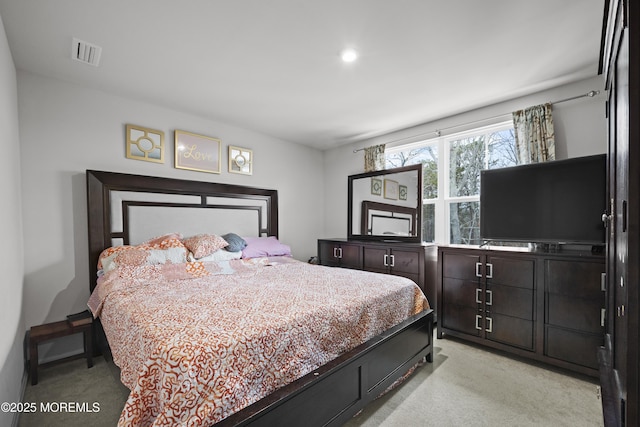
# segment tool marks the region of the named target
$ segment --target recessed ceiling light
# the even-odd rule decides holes
[[[344,49],[341,53],[341,58],[343,62],[349,63],[354,62],[358,58],[358,54],[357,51],[351,48],[346,48],[348,49]]]

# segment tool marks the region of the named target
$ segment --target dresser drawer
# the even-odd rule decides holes
[[[393,264],[392,268],[395,273],[407,273],[416,275],[420,274],[421,263],[420,262],[421,257],[424,257],[424,254],[419,252],[398,250],[394,249],[391,253]]]
[[[601,323],[602,308],[604,310],[604,298],[596,299],[585,299],[556,294],[548,294],[546,312],[547,314],[546,323],[557,326],[588,332],[604,334],[604,329]]]
[[[389,260],[388,253],[387,249],[383,248],[373,247],[363,247],[363,261],[364,269],[368,271],[385,272],[388,270],[388,266]]]
[[[476,276],[476,266],[480,261],[480,257],[476,255],[466,254],[460,254],[442,253],[442,273],[443,277],[474,281],[478,281],[481,279]]]
[[[514,287],[530,289],[534,289],[534,284],[535,278],[534,274],[535,268],[535,261],[531,259],[505,258],[492,256],[488,257],[487,264],[491,265],[491,278],[487,277],[487,284],[493,284],[508,285]]]
[[[469,307],[477,311],[478,309],[478,305],[476,298],[480,291],[477,283],[459,279],[444,278],[443,282],[441,299],[444,305],[453,305]]]
[[[597,335],[581,333],[576,331],[547,326],[545,333],[545,340],[546,346],[544,355],[557,359],[583,366],[593,369],[597,369],[598,365],[597,356],[598,348],[603,345],[604,339],[602,335]]]
[[[599,299],[604,298],[601,282],[604,271],[604,265],[601,263],[554,260],[549,260],[545,262],[546,276],[546,292],[560,294],[578,298],[593,299]]]
[[[485,329],[490,327],[490,331],[487,332],[486,337],[489,340],[517,347],[531,351],[534,350],[534,326],[533,321],[492,313],[486,316],[491,320],[488,326],[489,320],[485,318]]]
[[[499,314],[529,320],[534,320],[534,295],[532,289],[526,289],[508,286],[496,285],[488,286],[487,292],[490,292],[491,298],[487,297],[487,301],[486,309],[493,314]],[[492,303],[489,306],[488,302]]]
[[[478,322],[477,317],[479,314],[477,308],[462,306],[451,304],[447,304],[442,307],[443,315],[439,327],[443,327],[449,329],[457,331],[474,336],[480,336],[483,330],[475,328]]]

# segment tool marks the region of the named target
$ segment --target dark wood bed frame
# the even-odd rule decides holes
[[[431,309],[412,317],[316,370],[219,422],[215,426],[298,426],[302,423],[306,426],[342,425],[404,375],[409,369],[422,360],[432,361],[434,316]],[[98,257],[105,248],[112,246],[112,239],[120,239],[128,245],[127,202],[122,200],[123,230],[116,232],[111,231],[111,195],[112,191],[199,196],[201,202],[197,204],[181,204],[180,207],[207,208],[239,208],[212,204],[208,200],[213,197],[238,198],[267,204],[267,224],[259,224],[259,234],[278,236],[278,214],[277,191],[234,185],[183,180],[88,170],[86,174],[87,186],[89,249],[89,258],[91,278],[90,289],[95,287]],[[103,330],[98,319],[95,330],[96,336],[94,341],[107,360],[111,362],[111,353]],[[153,203],[157,206],[176,206],[176,203]],[[255,206],[244,206],[240,209],[260,209],[257,202]]]
[[[362,235],[372,235],[372,225],[369,220],[371,215],[370,211],[376,211],[389,212],[391,216],[384,216],[384,218],[391,219],[409,220],[409,234],[412,235],[415,231],[417,227],[417,209],[409,207],[395,205],[366,200],[362,201],[361,216],[361,229],[360,231]],[[397,214],[409,215],[410,218],[394,216]]]

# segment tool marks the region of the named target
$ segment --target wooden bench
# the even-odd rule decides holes
[[[29,345],[30,353],[30,366],[31,384],[36,385],[38,381],[38,374],[37,372],[39,364],[38,357],[38,345],[43,342],[58,338],[67,336],[78,333],[83,333],[84,339],[84,355],[87,360],[87,365],[89,369],[93,366],[92,355],[92,323],[90,323],[74,326],[66,320],[56,322],[30,327]]]

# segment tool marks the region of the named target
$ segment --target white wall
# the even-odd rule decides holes
[[[0,211],[0,234],[3,238],[3,243],[0,247],[0,258],[2,262],[2,280],[0,280],[0,351],[0,402],[19,402],[21,397],[22,378],[24,370],[22,345],[24,333],[24,322],[22,316],[23,274],[23,247],[20,186],[20,156],[17,85],[15,68],[8,45],[3,23],[0,17],[0,152],[0,197],[2,204]],[[9,426],[14,420],[14,414],[10,413],[0,412],[0,425]]]
[[[85,169],[92,169],[203,181],[219,182],[277,189],[279,198],[279,236],[282,241],[291,245],[294,257],[303,260],[316,253],[316,238],[321,237],[323,181],[322,155],[320,151],[253,132],[158,106],[135,101],[28,73],[18,71],[18,90],[21,144],[25,265],[24,311],[26,324],[31,325],[64,319],[67,314],[85,309],[89,293],[89,272],[88,268]],[[222,139],[223,161],[227,159],[227,145],[233,145],[253,149],[254,161],[253,176],[228,174],[226,161],[220,175],[177,169],[173,167],[173,129],[185,130]],[[125,158],[125,124],[134,124],[165,131],[165,165]],[[43,345],[41,351],[45,357],[79,347],[79,337],[70,337],[49,347]]]
[[[397,140],[407,143],[434,137],[433,131],[440,129],[443,135],[462,131],[470,128],[487,125],[510,119],[510,112],[547,102],[552,102],[587,93],[592,90],[600,90],[600,94],[592,98],[582,98],[553,105],[554,126],[556,137],[556,159],[563,159],[603,153],[607,151],[606,143],[605,96],[603,79],[599,76],[593,78],[464,113],[386,135],[329,150],[324,153],[325,200],[324,221],[324,238],[347,237],[347,176],[364,172],[364,152],[353,153],[354,149],[380,144],[398,145]]]

